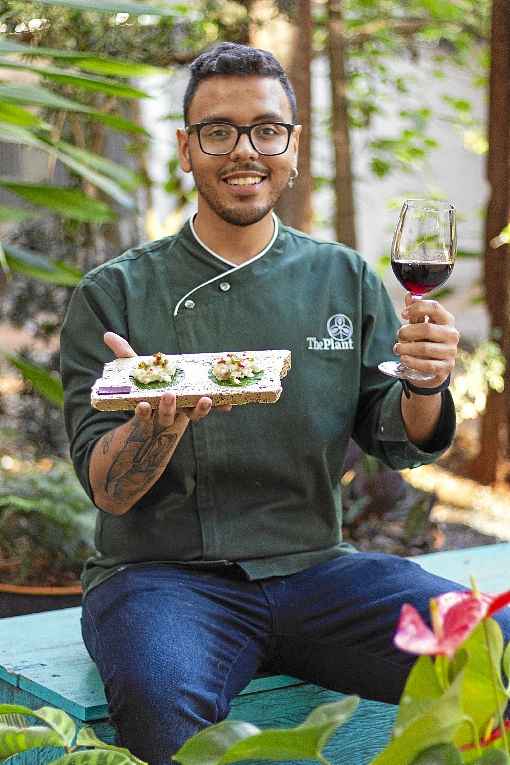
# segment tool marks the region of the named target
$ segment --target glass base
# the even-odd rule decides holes
[[[410,368],[399,362],[391,361],[387,361],[379,364],[378,367],[383,374],[396,378],[409,380],[411,382],[428,382],[434,380],[435,376],[434,374],[421,372]]]

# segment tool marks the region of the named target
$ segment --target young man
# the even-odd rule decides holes
[[[62,371],[66,395],[66,421],[77,475],[99,509],[95,555],[84,571],[83,635],[88,649],[100,669],[120,743],[153,765],[165,764],[188,736],[228,715],[230,702],[262,666],[331,688],[396,703],[414,658],[395,649],[392,638],[402,603],[411,601],[426,615],[430,597],[456,587],[405,560],[386,555],[356,553],[341,541],[340,475],[349,437],[395,469],[434,461],[452,441],[455,411],[445,383],[454,364],[458,340],[452,317],[436,300],[407,301],[403,316],[411,322],[400,328],[383,286],[360,257],[340,244],[321,242],[282,225],[271,210],[296,172],[299,135],[294,94],[281,66],[268,52],[223,43],[194,61],[184,104],[186,128],[177,131],[181,169],[192,173],[198,190],[198,210],[178,234],[129,251],[88,274],[74,294],[62,331]],[[203,397],[192,411],[176,411],[174,394],[166,393],[154,415],[147,402],[138,405],[134,415],[90,409],[90,387],[112,354],[188,353],[283,348],[292,350],[292,367],[277,405],[235,407],[230,412],[211,410],[211,400]],[[414,368],[434,371],[435,379],[406,399],[399,382],[383,376],[376,367],[392,350]],[[499,619],[509,635],[506,616]]]

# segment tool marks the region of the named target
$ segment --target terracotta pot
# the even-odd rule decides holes
[[[4,584],[0,583],[0,618],[60,609],[80,605],[82,593],[80,583],[66,586],[37,586]]]

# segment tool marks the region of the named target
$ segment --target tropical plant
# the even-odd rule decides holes
[[[57,460],[45,466],[28,464],[17,470],[0,468],[0,557],[3,563],[2,583],[51,585],[75,582],[79,579],[84,560],[92,554],[95,516],[94,508],[78,481],[70,464],[62,460]]]
[[[321,705],[311,712],[302,724],[290,729],[267,729],[263,731],[250,723],[228,720],[201,731],[185,743],[173,758],[184,765],[217,765],[249,759],[273,760],[318,759],[326,765],[328,761],[324,755],[323,751],[334,732],[352,716],[359,702],[358,696],[350,696],[340,701]],[[73,721],[66,713],[48,706],[35,710],[18,705],[0,704],[0,755],[2,759],[36,748],[53,747],[64,749],[64,755],[58,758],[59,765],[70,765],[74,762],[90,765],[100,762],[107,765],[146,765],[126,749],[108,744],[98,739],[92,728],[87,727],[77,731]],[[25,718],[33,718],[44,722],[44,726],[31,726]],[[81,751],[84,747],[92,751],[87,752]]]
[[[510,591],[494,596],[483,595],[474,587],[472,591],[446,593],[431,601],[431,628],[426,625],[418,612],[409,603],[403,606],[395,639],[398,648],[420,655],[409,676],[401,698],[391,739],[386,748],[371,761],[374,765],[510,765],[509,722],[504,718],[509,696],[510,643],[504,650],[501,628],[491,616],[510,603]],[[339,701],[321,705],[311,712],[302,724],[290,729],[260,729],[248,722],[228,720],[208,727],[186,741],[173,758],[182,765],[218,765],[246,761],[280,761],[316,759],[328,765],[324,750],[334,732],[352,716],[359,702],[358,696],[348,696]],[[64,712],[47,707],[36,710],[14,705],[0,705],[0,755],[5,758],[30,749],[50,746],[63,748],[66,754],[57,761],[61,765],[75,761],[77,748],[89,747],[93,750],[79,759],[84,763],[103,762],[107,765],[142,765],[128,750],[100,742],[91,728],[83,728],[77,735],[74,723]],[[28,726],[26,718],[33,717],[44,722],[45,726]]]
[[[471,763],[478,765],[509,765],[510,752],[505,712],[510,694],[508,683],[510,656],[510,643],[505,648],[501,628],[491,616],[510,602],[510,591],[497,596],[482,595],[474,586],[472,592],[450,592],[431,600],[431,630],[424,622],[416,610],[409,604],[403,606],[395,640],[397,647],[420,656],[410,673],[401,698],[391,741],[382,753],[373,760],[372,765],[456,765]]]

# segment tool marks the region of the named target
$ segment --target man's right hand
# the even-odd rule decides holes
[[[89,476],[96,506],[117,516],[126,513],[144,496],[160,477],[173,456],[178,444],[190,421],[197,422],[209,414],[213,403],[209,397],[201,397],[195,407],[187,409],[176,408],[176,395],[168,391],[161,396],[159,407],[153,411],[149,402],[141,402],[137,404],[134,415],[129,421],[106,433],[97,441],[93,449],[89,466]],[[138,355],[126,340],[112,331],[104,334],[104,342],[119,359]],[[231,406],[218,408],[230,410]]]

